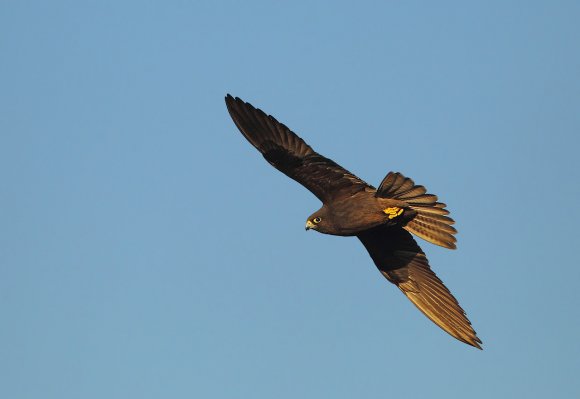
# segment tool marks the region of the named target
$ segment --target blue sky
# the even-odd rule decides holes
[[[580,187],[579,133],[580,129],[580,3],[572,1],[401,2],[223,2],[3,1],[0,5],[0,261],[0,396],[8,398],[344,398],[361,397],[450,398],[577,397],[580,393],[579,269],[577,260]],[[391,170],[404,173],[446,201],[459,230],[457,252],[421,242],[431,264],[462,304],[485,345],[482,352],[450,338],[420,314],[406,298],[380,275],[358,240],[303,232],[305,219],[321,205],[313,195],[269,166],[235,129],[222,100],[228,91],[276,116],[324,154],[375,186]]]

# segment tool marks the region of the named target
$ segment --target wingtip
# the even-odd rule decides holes
[[[239,109],[244,107],[246,103],[241,99],[239,97],[235,97],[228,93],[227,93],[225,97],[225,103],[229,113],[235,120],[234,113],[239,112]]]
[[[228,109],[235,108],[245,107],[253,109],[254,108],[251,104],[247,103],[243,100],[241,98],[232,96],[231,94],[227,93],[225,97],[225,102]]]
[[[477,338],[473,341],[472,342],[468,342],[468,344],[480,350],[483,350],[482,343],[482,342],[479,338],[475,337]]]
[[[472,327],[470,322],[469,325],[471,329],[471,334],[465,335],[464,334],[458,335],[452,333],[448,331],[445,332],[447,332],[455,338],[466,344],[474,347],[480,350],[483,350],[482,345],[483,345],[482,340],[478,337],[476,332],[475,332]]]

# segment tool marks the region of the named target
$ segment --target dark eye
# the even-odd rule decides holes
[[[321,218],[319,217],[317,217],[313,219],[313,222],[317,224],[321,222]]]

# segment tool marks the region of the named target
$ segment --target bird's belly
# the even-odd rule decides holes
[[[346,209],[337,209],[333,212],[335,224],[334,225],[336,231],[332,234],[344,236],[354,236],[364,231],[385,223],[385,214],[375,207],[374,206],[366,207],[349,207]]]

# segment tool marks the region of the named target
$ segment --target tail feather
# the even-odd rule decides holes
[[[434,224],[426,222],[418,217],[421,215],[418,215],[405,226],[405,229],[422,238],[437,245],[452,249],[456,249],[456,239],[453,235],[457,232],[453,227],[446,225]]]
[[[431,220],[443,223],[447,225],[452,225],[456,222],[454,220],[447,216],[434,213],[429,213],[419,212],[421,217],[425,219],[431,219]]]
[[[413,206],[413,210],[414,209],[421,213],[433,215],[448,215],[449,211],[443,208],[447,205],[442,203],[441,203],[437,203],[432,206]]]
[[[415,186],[410,189],[400,196],[401,199],[410,198],[416,197],[421,195],[426,194],[426,188],[422,186]]]
[[[429,194],[424,186],[416,185],[412,179],[406,177],[399,173],[389,172],[377,190],[377,196],[405,201],[411,208],[417,212],[416,216],[404,226],[406,230],[432,243],[451,249],[455,249],[457,240],[454,236],[458,231],[452,226],[455,222],[452,218],[448,217],[449,212],[446,208],[446,204],[437,201],[438,197],[433,194]]]
[[[414,220],[426,226],[429,226],[434,228],[438,228],[451,234],[456,234],[457,230],[453,226],[448,223],[444,222],[424,216],[425,215],[418,214]]]
[[[406,197],[398,196],[397,198],[416,205],[425,205],[430,206],[436,202],[438,198],[436,195],[430,194],[422,194],[422,195],[410,197]]]

